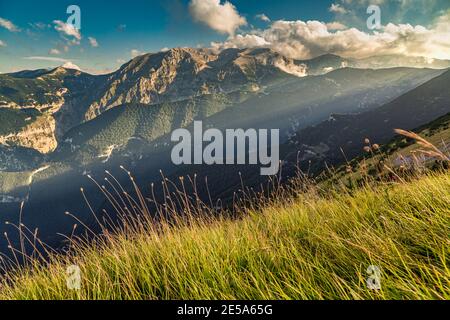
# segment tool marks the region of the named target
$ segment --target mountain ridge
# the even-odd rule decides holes
[[[385,143],[394,136],[394,129],[399,128],[407,130],[411,130],[430,122],[450,112],[450,95],[447,89],[450,82],[450,70],[449,70],[414,89],[403,94],[382,106],[362,113],[346,114],[332,114],[329,119],[311,127],[299,131],[290,142],[297,145],[296,152],[302,154],[300,160],[305,166],[309,161],[320,162],[323,166],[323,160],[327,160],[329,166],[346,160],[346,156],[350,159],[359,154],[364,146],[364,139],[368,137],[373,143],[380,144]],[[294,159],[297,155],[291,154],[290,158]]]
[[[92,75],[78,70],[61,67],[50,69],[26,70],[13,73],[0,75],[0,107],[18,109],[35,109],[41,114],[37,119],[47,119],[51,126],[46,129],[33,129],[41,124],[29,124],[25,132],[8,132],[0,138],[0,142],[14,144],[25,147],[32,147],[33,143],[40,146],[39,151],[45,153],[55,150],[69,130],[100,115],[107,110],[126,104],[134,104],[157,105],[163,103],[175,103],[206,95],[221,94],[230,94],[234,92],[251,92],[265,94],[267,87],[281,86],[305,77],[318,76],[330,73],[330,79],[340,71],[350,67],[355,68],[355,61],[330,54],[322,55],[309,60],[299,60],[289,59],[271,49],[265,48],[241,49],[228,49],[218,52],[209,49],[175,48],[164,52],[148,53],[135,57],[110,74],[102,75]],[[46,132],[35,136],[34,141],[25,141],[24,137],[28,132]]]

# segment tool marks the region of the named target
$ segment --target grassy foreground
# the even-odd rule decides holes
[[[0,279],[0,299],[450,299],[449,239],[450,215],[450,177],[449,173],[423,177],[411,183],[365,187],[353,194],[334,193],[325,197],[313,194],[303,195],[284,201],[276,201],[260,212],[254,212],[238,220],[217,219],[210,221],[197,221],[194,225],[164,228],[162,232],[151,232],[148,228],[109,237],[96,247],[81,247],[69,256],[54,256],[48,265],[37,265]],[[81,268],[82,283],[80,291],[68,290],[66,283],[66,268],[74,263]],[[371,264],[381,268],[381,291],[369,290],[365,281],[369,276],[367,269]]]

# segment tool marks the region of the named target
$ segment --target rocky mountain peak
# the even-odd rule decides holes
[[[60,66],[51,70],[45,75],[48,76],[78,76],[82,74],[82,72],[78,70],[74,69],[66,68],[62,66]]]

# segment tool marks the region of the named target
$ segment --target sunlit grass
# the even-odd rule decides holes
[[[409,183],[371,187],[367,186],[354,193],[342,192],[319,196],[312,192],[270,202],[265,209],[248,212],[243,218],[236,220],[221,218],[212,219],[196,218],[188,224],[180,221],[176,227],[165,225],[157,230],[144,219],[141,225],[115,235],[109,234],[95,245],[79,246],[68,256],[53,256],[48,265],[37,264],[10,274],[1,280],[0,298],[5,299],[450,299],[449,241],[450,195],[450,174],[440,173]],[[66,283],[66,268],[74,263],[81,268],[82,282],[80,291],[68,290]],[[369,265],[376,265],[382,270],[380,291],[369,290],[365,282],[369,276],[366,271]]]

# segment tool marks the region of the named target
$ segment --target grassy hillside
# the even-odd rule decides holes
[[[349,186],[356,186],[366,181],[368,177],[375,180],[386,180],[392,178],[400,178],[404,176],[408,177],[413,172],[420,172],[424,170],[437,168],[442,166],[442,159],[437,155],[429,152],[424,152],[424,145],[416,143],[414,139],[409,138],[402,135],[397,135],[386,144],[379,146],[369,141],[365,144],[366,152],[361,149],[362,154],[338,167],[332,174],[332,178],[325,181],[335,183],[339,181]],[[450,143],[450,113],[414,130],[415,133],[424,138],[432,145],[436,146],[440,150],[447,154],[449,153],[448,147]]]
[[[450,195],[450,177],[449,172],[427,176],[408,184],[380,185],[375,188],[367,186],[352,194],[334,191],[320,196],[320,190],[313,188],[306,195],[298,194],[294,197],[279,196],[283,201],[270,201],[263,210],[250,210],[239,220],[220,219],[194,219],[187,224],[171,227],[166,224],[157,230],[141,218],[138,225],[116,235],[108,234],[94,246],[77,246],[69,256],[53,256],[48,265],[35,264],[33,268],[11,273],[0,281],[0,299],[270,299],[450,299],[449,244],[448,229],[450,214],[448,203]],[[80,291],[69,291],[66,286],[66,268],[74,263],[81,268],[82,286]],[[371,264],[381,268],[381,291],[369,290],[366,285],[367,269]]]

